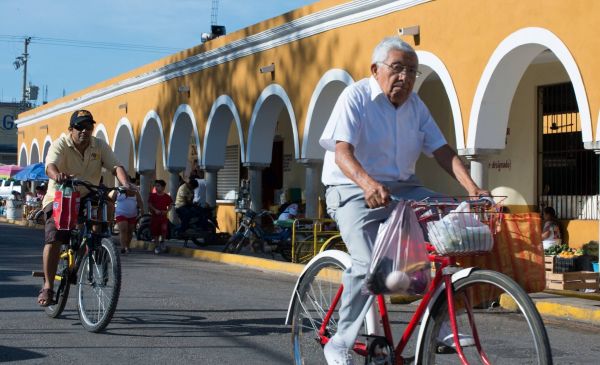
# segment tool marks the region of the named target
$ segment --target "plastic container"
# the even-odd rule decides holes
[[[22,201],[18,200],[8,199],[10,200],[6,200],[6,218],[12,220],[21,219],[23,215],[23,205]]]
[[[599,272],[599,262],[592,262],[593,271],[595,272]]]

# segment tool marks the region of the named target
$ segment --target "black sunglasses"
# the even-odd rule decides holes
[[[92,131],[94,129],[94,125],[92,124],[88,124],[82,125],[84,124],[77,124],[79,125],[75,125],[72,127],[78,131],[82,131],[84,130],[88,131]]]

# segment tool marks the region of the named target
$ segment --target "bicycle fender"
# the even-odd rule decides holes
[[[432,297],[421,319],[421,323],[417,339],[415,351],[415,361],[420,358],[420,354],[422,351],[422,340],[425,329],[425,325],[429,319],[432,307],[437,301],[439,296],[445,294],[445,285],[440,285],[432,296]],[[469,267],[458,271],[452,275],[452,282],[454,283],[461,279],[467,277],[474,271],[478,269],[477,267]]]
[[[310,267],[312,263],[322,257],[331,257],[343,263],[347,268],[351,266],[351,260],[350,255],[344,252],[337,250],[329,250],[318,254],[309,261],[305,266],[303,270],[298,278],[293,290],[291,298],[288,307],[287,315],[286,316],[285,325],[291,325],[292,318],[294,307],[296,300],[296,294],[300,283],[306,272]]]

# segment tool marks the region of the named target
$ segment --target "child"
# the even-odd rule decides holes
[[[128,190],[122,193],[118,193],[115,191],[111,193],[111,199],[115,199],[116,194],[116,199],[115,220],[119,228],[119,234],[122,254],[126,254],[130,253],[130,245],[136,225],[137,217],[143,204],[140,194],[136,191]]]
[[[158,254],[164,250],[164,240],[167,235],[168,224],[167,213],[172,203],[171,197],[164,192],[166,184],[164,180],[156,180],[154,186],[156,192],[150,194],[148,202],[151,215],[151,231],[155,245],[155,254]]]
[[[548,249],[556,245],[561,245],[561,232],[559,223],[554,208],[548,206],[543,209],[543,221],[542,238],[543,246],[544,250]]]

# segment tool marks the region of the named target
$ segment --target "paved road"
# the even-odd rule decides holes
[[[123,258],[124,279],[121,297],[115,317],[104,334],[89,334],[79,324],[73,296],[68,304],[63,319],[50,319],[35,305],[35,297],[41,284],[40,279],[30,277],[30,271],[40,269],[41,231],[0,223],[0,362],[17,361],[21,364],[62,363],[115,364],[145,363],[152,364],[179,363],[216,364],[290,364],[289,329],[283,325],[288,300],[295,278],[291,276],[164,255],[158,256],[145,252],[138,251]],[[592,327],[583,328],[564,323],[548,323],[557,364],[587,364],[598,363],[600,329]],[[406,323],[411,306],[390,306],[396,332]],[[519,344],[509,336],[505,337],[507,350]]]

